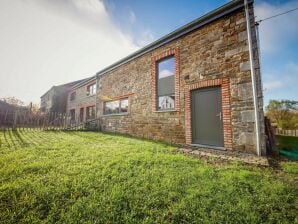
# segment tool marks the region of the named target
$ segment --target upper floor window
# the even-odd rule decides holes
[[[70,96],[70,101],[71,101],[75,100],[76,96],[76,92],[72,92]]]
[[[110,101],[104,103],[104,114],[106,115],[111,114],[115,114],[128,113],[128,98],[125,98],[125,99]]]
[[[96,83],[93,84],[88,86],[87,87],[87,95],[90,96],[97,94],[96,93]]]
[[[174,56],[171,56],[167,58],[157,62],[157,108],[159,111],[166,110],[173,110],[175,107],[175,80],[174,76],[175,68],[175,60]]]

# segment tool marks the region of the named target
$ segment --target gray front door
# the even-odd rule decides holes
[[[195,90],[191,92],[191,103],[192,111],[191,109],[192,127],[192,143],[195,144],[207,145],[211,146],[222,147],[224,146],[223,133],[223,128],[221,106],[221,87],[213,87],[211,88],[206,88]]]

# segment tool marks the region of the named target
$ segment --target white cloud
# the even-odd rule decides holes
[[[298,64],[297,62],[289,61],[281,68],[279,69],[275,69],[271,71],[269,71],[263,74],[264,82],[263,86],[265,92],[273,92],[278,89],[282,90],[286,92],[290,89],[294,88],[298,90],[296,87],[298,82]]]
[[[269,81],[264,83],[263,88],[264,86],[264,91],[271,91],[278,88],[282,88],[284,85],[285,84],[280,81],[276,80],[272,81]]]
[[[0,28],[1,32],[0,39],[0,63],[1,67],[0,76],[0,96],[15,96],[27,102],[32,100],[38,102],[41,95],[48,90],[51,86],[87,77],[93,75],[98,71],[123,57],[137,49],[130,38],[113,25],[104,7],[103,2],[96,0],[67,0],[63,1],[41,0],[17,0],[13,1],[9,0],[2,0],[0,10]]]
[[[260,39],[261,49],[262,53],[275,53],[287,46],[291,41],[295,41],[297,39],[298,31],[298,27],[297,23],[298,19],[298,12],[294,11],[285,15],[275,18],[270,19],[260,23]],[[255,5],[255,9],[256,21],[281,13],[294,8],[298,7],[298,1],[291,1],[289,2],[275,5],[264,2],[259,3]]]
[[[130,23],[133,24],[136,22],[136,17],[135,13],[131,10],[129,10],[129,14],[128,18]]]
[[[142,31],[135,39],[136,39],[135,41],[137,46],[142,47],[153,42],[155,39],[155,38],[151,30],[150,29],[146,29]]]
[[[163,78],[173,75],[173,74],[174,73],[169,70],[165,69],[159,72],[159,77],[162,78]]]

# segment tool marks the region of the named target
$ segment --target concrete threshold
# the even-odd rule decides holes
[[[177,150],[185,154],[197,157],[203,157],[219,159],[223,160],[232,161],[242,162],[248,164],[258,165],[265,166],[269,166],[268,158],[263,156],[259,156],[247,153],[236,151],[226,151],[215,149],[206,148],[198,147],[190,147],[188,148],[178,148]]]

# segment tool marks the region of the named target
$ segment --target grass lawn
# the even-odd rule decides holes
[[[292,163],[293,169],[276,170],[269,168],[263,168],[232,163],[220,163],[203,161],[177,153],[174,147],[160,143],[107,134],[87,132],[56,132],[24,131],[20,130],[16,132],[0,132],[0,223],[158,223],[298,223],[298,182],[297,163]]]

